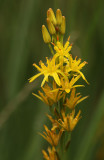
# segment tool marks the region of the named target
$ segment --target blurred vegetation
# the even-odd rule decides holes
[[[49,7],[54,8],[52,9],[60,8],[66,17],[67,25],[67,29],[65,39],[66,40],[69,34],[70,34],[73,45],[72,54],[82,58],[82,60],[88,61],[88,65],[84,70],[86,77],[91,84],[80,90],[83,96],[90,95],[90,97],[79,106],[82,111],[82,118],[73,133],[69,151],[68,154],[68,159],[75,160],[104,160],[104,129],[103,125],[104,117],[104,45],[104,8],[103,10],[104,0],[86,1],[79,0],[59,0],[55,1],[45,0],[0,0],[0,90],[1,88],[0,97],[0,160],[34,160],[43,159],[41,152],[42,148],[46,148],[47,144],[37,133],[43,131],[43,124],[48,123],[44,113],[48,112],[48,107],[31,95],[32,91],[37,92],[40,83],[37,81],[32,84],[28,84],[28,79],[37,72],[32,66],[33,62],[38,63],[41,58],[44,62],[46,56],[49,56],[49,50],[42,40],[41,29],[42,24],[46,24],[45,20],[46,16],[46,12]]]

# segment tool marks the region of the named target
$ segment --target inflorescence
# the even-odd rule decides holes
[[[70,44],[70,37],[69,35],[68,39],[64,45],[63,43],[63,39],[65,32],[66,27],[65,18],[62,14],[60,9],[57,9],[56,14],[56,16],[51,8],[49,8],[47,12],[47,17],[46,22],[47,20],[48,31],[44,24],[42,27],[42,33],[44,42],[48,45],[52,54],[52,58],[46,58],[46,64],[44,64],[41,60],[39,63],[39,67],[38,65],[34,63],[33,65],[39,72],[39,73],[30,78],[29,81],[30,82],[34,81],[37,78],[42,75],[44,77],[42,81],[41,86],[42,91],[38,91],[38,95],[34,93],[32,94],[48,105],[50,109],[51,113],[51,115],[47,115],[52,124],[51,130],[45,125],[44,124],[45,132],[42,133],[44,134],[40,134],[50,145],[48,148],[48,153],[44,150],[42,150],[43,155],[45,160],[59,160],[63,150],[65,150],[69,147],[70,137],[71,133],[77,124],[81,117],[81,111],[80,109],[76,115],[75,112],[77,103],[78,104],[82,101],[88,97],[88,96],[83,97],[79,94],[81,93],[76,93],[76,89],[77,87],[81,87],[85,86],[81,84],[76,84],[81,77],[88,85],[88,82],[85,77],[81,70],[88,63],[86,62],[81,62],[81,59],[76,58],[78,57],[73,58],[70,52],[72,48],[72,44]],[[62,143],[62,142],[64,138],[64,143]]]

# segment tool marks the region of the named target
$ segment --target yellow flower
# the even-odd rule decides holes
[[[32,94],[35,96],[39,99],[45,103],[49,106],[51,106],[55,103],[59,101],[63,96],[62,90],[61,92],[59,87],[58,89],[57,86],[57,85],[55,81],[53,79],[53,84],[52,89],[46,82],[44,86],[45,87],[41,87],[44,93],[44,95],[42,92],[38,91],[39,95],[38,95],[34,93]]]
[[[49,86],[48,86],[47,82],[44,87],[42,87],[43,90],[46,96],[51,99],[54,103],[58,102],[62,97],[63,95],[62,94],[62,90],[61,92],[59,88],[57,88],[57,85],[55,81],[53,79],[53,87],[52,88]]]
[[[75,94],[76,90],[77,89],[73,88],[70,95],[70,98],[66,98],[66,103],[64,105],[68,107],[70,109],[74,109],[76,105],[87,98],[89,96],[86,96],[82,98],[80,97],[83,97],[79,94],[81,93]]]
[[[80,70],[88,63],[85,61],[81,63],[81,59],[78,59],[77,61],[77,56],[75,59],[71,58],[73,57],[69,55],[68,59],[66,59],[66,62],[67,64],[65,68],[66,70],[66,72],[72,72],[70,71],[75,72],[76,72],[81,75],[82,78],[89,84],[84,75]]]
[[[70,115],[69,119],[70,131],[72,131],[75,127],[78,122],[81,118],[80,113],[81,115],[81,110],[79,110],[78,115],[77,113],[76,117],[74,117],[75,115],[75,111],[74,109]]]
[[[69,57],[69,51],[71,50],[72,46],[73,45],[69,45],[70,43],[69,42],[69,38],[71,37],[69,37],[67,42],[66,42],[64,46],[63,45],[61,42],[57,41],[57,43],[54,47],[54,49],[56,52],[55,57],[60,57],[61,58],[65,57]]]
[[[80,110],[74,119],[75,114],[75,110],[74,109],[70,115],[68,113],[66,117],[65,113],[66,112],[62,110],[61,112],[62,116],[62,119],[59,119],[57,122],[62,128],[63,131],[67,130],[65,131],[72,131],[73,130],[80,119],[81,117],[80,116],[81,112]]]
[[[59,63],[61,64],[60,67],[63,72],[64,65],[63,67],[64,62],[64,58],[67,57],[69,57],[69,51],[70,51],[72,47],[72,46],[68,44],[70,44],[69,41],[66,42],[64,46],[63,45],[61,42],[57,41],[56,45],[54,47],[55,52],[56,50],[55,58],[59,57]]]
[[[53,131],[57,129],[58,127],[59,129],[59,125],[56,120],[51,117],[53,116],[48,115],[47,116],[52,123],[52,127],[53,126],[51,130],[53,130]]]
[[[59,89],[67,91],[65,92],[68,93],[70,92],[72,88],[79,87],[83,87],[85,85],[73,85],[77,82],[75,81],[79,81],[77,80],[82,76],[79,75],[75,77],[74,77],[69,81],[67,77],[67,79],[63,79],[62,77],[61,82],[62,88]]]
[[[48,146],[48,151],[49,155],[47,154],[45,150],[42,150],[43,155],[46,160],[58,160],[55,148],[53,146],[52,149],[49,147]]]
[[[39,95],[38,95],[34,93],[32,93],[33,95],[42,101],[49,106],[52,106],[54,102],[48,97],[45,95],[40,91],[38,91]]]
[[[62,119],[59,119],[57,122],[62,128],[63,131],[67,130],[65,131],[70,131],[69,119],[69,115],[67,113],[67,116],[65,116],[65,112],[66,111],[62,110],[61,109]]]
[[[30,82],[34,81],[35,79],[41,75],[44,75],[44,78],[41,85],[42,87],[44,85],[45,81],[47,81],[49,76],[53,77],[56,83],[60,86],[61,84],[60,79],[58,74],[60,74],[65,77],[64,73],[59,69],[60,65],[61,64],[55,64],[55,57],[51,58],[53,59],[48,59],[47,57],[47,63],[46,67],[42,61],[40,61],[40,66],[42,67],[40,67],[35,64],[32,65],[34,66],[39,70],[37,71],[41,72],[36,75],[30,78],[29,81]]]
[[[56,134],[56,130],[52,130],[50,131],[45,124],[44,127],[46,132],[42,132],[45,134],[42,134],[40,133],[41,136],[53,146],[57,146],[60,138],[62,134],[63,131],[61,129],[58,134],[57,132]]]

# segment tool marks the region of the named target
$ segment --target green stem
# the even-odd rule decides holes
[[[59,156],[58,152],[56,152],[57,159],[60,160],[61,160]]]
[[[48,44],[50,50],[53,56],[54,56],[54,52],[52,48],[51,44]]]
[[[57,34],[53,34],[55,35],[52,35],[52,41],[56,46],[57,38]]]
[[[69,155],[69,153],[68,155],[69,151],[70,147],[69,149],[70,145],[71,137],[71,132],[64,131],[61,137],[60,146],[60,150],[59,154],[61,158],[61,160],[68,160],[69,158],[68,159]]]
[[[63,45],[63,35],[60,35],[60,41]]]

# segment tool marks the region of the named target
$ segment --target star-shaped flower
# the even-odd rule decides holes
[[[68,37],[68,42],[67,40],[64,46],[63,45],[61,42],[57,41],[57,43],[54,47],[54,49],[56,52],[55,57],[68,57],[69,55],[69,51],[71,50],[72,46],[71,44],[70,46],[69,39]]]
[[[75,77],[73,77],[69,82],[68,78],[66,79],[61,79],[61,82],[62,88],[59,89],[64,90],[67,92],[65,93],[69,93],[70,92],[72,88],[79,87],[83,87],[85,85],[74,85],[78,80],[81,76],[79,75]]]
[[[46,160],[58,160],[57,156],[56,152],[57,153],[55,148],[53,146],[52,149],[49,147],[48,146],[48,150],[49,156],[45,150],[42,150],[43,155]]]
[[[65,60],[65,61],[67,65],[65,67],[65,72],[67,72],[68,73],[72,71],[73,72],[75,72],[81,75],[81,76],[86,82],[87,83],[89,84],[84,75],[80,70],[88,63],[85,61],[81,63],[81,59],[78,59],[78,61],[76,56],[75,59],[71,58],[73,57],[69,55],[68,57],[69,58]]]
[[[59,119],[57,122],[62,128],[63,131],[67,130],[68,131],[72,131],[73,130],[80,119],[81,117],[80,115],[81,113],[80,109],[78,113],[75,118],[75,110],[74,110],[69,114],[65,115],[65,111],[63,110],[61,111],[62,117],[62,119]]]
[[[45,83],[44,87],[41,87],[44,93],[44,94],[40,91],[38,91],[39,95],[38,95],[34,93],[33,94],[33,95],[45,103],[49,106],[51,106],[55,103],[59,101],[63,96],[63,94],[61,90],[59,89],[61,88],[57,88],[57,85],[55,81],[53,79],[53,83],[52,88],[46,83]]]
[[[74,87],[71,91],[70,98],[66,98],[66,103],[64,105],[66,106],[70,109],[74,109],[76,105],[86,99],[88,96],[86,96],[82,98],[81,99],[82,95],[81,97],[80,93],[76,93],[78,94],[74,93],[76,92],[76,90]]]
[[[40,73],[37,74],[29,79],[29,82],[31,82],[35,80],[35,79],[41,75],[44,75],[44,78],[41,84],[41,86],[43,86],[45,82],[46,81],[47,81],[49,76],[53,77],[55,81],[57,84],[58,85],[60,86],[61,84],[59,76],[59,74],[65,77],[65,75],[59,68],[61,64],[59,63],[60,64],[56,64],[55,59],[55,57],[51,58],[53,59],[48,59],[47,57],[47,61],[46,64],[48,65],[44,65],[44,64],[41,60],[40,63],[40,67],[35,64],[32,65],[35,66],[38,70]]]
[[[49,130],[47,126],[45,124],[44,127],[46,132],[42,132],[45,134],[42,134],[40,133],[41,136],[53,146],[57,146],[60,138],[62,134],[63,131],[61,129],[58,134],[57,132],[56,134],[56,130]]]

